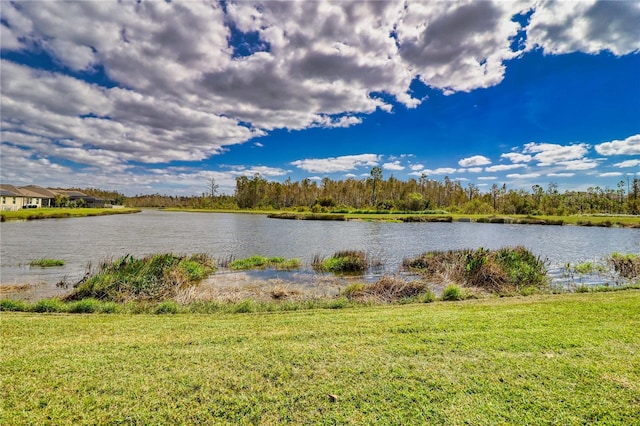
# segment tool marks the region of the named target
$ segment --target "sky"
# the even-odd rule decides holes
[[[212,178],[224,193],[233,194],[236,177],[258,173],[269,181],[364,178],[378,165],[385,176],[405,180],[422,176],[437,180],[450,179],[488,191],[493,184],[528,190],[534,185],[557,184],[560,190],[585,190],[590,187],[612,188],[640,174],[640,1],[516,2],[418,1],[334,2],[132,1],[0,1],[0,116],[1,120],[0,181],[5,184],[113,189],[130,196],[138,194],[198,195],[207,191]]]

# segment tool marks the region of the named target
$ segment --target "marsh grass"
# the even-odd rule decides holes
[[[418,271],[427,278],[446,283],[455,283],[469,287],[474,287],[496,293],[519,292],[521,288],[530,287],[541,289],[548,286],[546,266],[542,259],[522,246],[510,248],[502,248],[498,250],[489,250],[481,248],[474,250],[468,249],[444,251],[431,251],[412,259],[403,259],[403,267],[409,270]]]
[[[170,254],[154,255],[138,259],[128,255],[111,262],[103,262],[98,272],[79,284],[67,298],[69,300],[78,300],[88,298],[121,302],[129,300],[151,300],[160,301],[172,298],[176,295],[179,289],[195,284],[215,271],[216,267],[214,261],[204,254],[197,254],[189,257]]]
[[[257,269],[274,268],[280,270],[289,270],[298,269],[301,265],[301,260],[296,258],[290,259],[286,259],[283,257],[273,257],[254,256],[244,259],[233,260],[229,262],[228,267],[233,270],[244,270]]]
[[[315,271],[322,272],[329,272],[347,274],[355,274],[364,272],[370,264],[364,251],[348,250],[335,252],[334,255],[328,258],[324,258],[318,255],[314,256],[312,263],[312,267]]]
[[[64,266],[66,261],[58,259],[54,259],[42,258],[43,259],[38,259],[30,261],[30,266],[35,267],[43,267],[41,268],[51,267]]]
[[[633,279],[640,278],[640,255],[636,254],[624,254],[615,252],[607,259],[608,262],[621,277],[629,279]]]
[[[435,296],[425,283],[421,281],[408,281],[401,277],[385,275],[372,284],[354,283],[347,286],[340,294],[348,299],[366,303],[372,302],[376,303],[415,302],[427,303],[435,300]]]
[[[2,211],[0,214],[0,221],[21,220],[59,219],[60,218],[97,216],[138,213],[140,209],[125,208],[121,209],[105,208],[39,208],[37,209],[23,209],[15,211]]]

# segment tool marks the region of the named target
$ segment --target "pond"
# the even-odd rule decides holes
[[[227,280],[217,279],[220,285],[237,281],[257,283],[265,282],[275,273],[280,280],[299,282],[321,287],[322,280],[311,272],[309,267],[314,255],[329,256],[339,250],[363,250],[372,258],[380,261],[384,265],[372,275],[396,274],[404,258],[416,256],[426,251],[484,247],[490,249],[522,245],[549,261],[550,272],[557,275],[564,264],[600,260],[613,252],[640,253],[640,229],[558,226],[466,223],[410,223],[306,221],[271,219],[263,215],[243,214],[169,212],[153,210],[145,210],[139,214],[0,223],[0,288],[5,295],[9,289],[29,283],[28,299],[56,296],[70,290],[56,287],[63,278],[74,283],[83,276],[88,265],[96,266],[102,261],[126,255],[141,256],[166,252],[181,254],[205,253],[218,260],[239,259],[255,255],[301,258],[304,270],[289,274],[281,272],[237,274]],[[30,261],[41,258],[63,259],[66,266],[53,268],[29,267]]]

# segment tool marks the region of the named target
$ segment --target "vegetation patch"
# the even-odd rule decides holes
[[[248,258],[231,261],[229,264],[229,268],[233,270],[246,270],[255,269],[274,268],[284,270],[291,270],[299,268],[301,264],[300,259],[295,258],[291,259],[286,259],[282,257],[273,257],[253,256]]]
[[[384,303],[403,302],[430,302],[435,300],[435,296],[423,281],[407,281],[401,277],[393,276],[383,276],[379,280],[372,284],[355,283],[348,286],[341,292],[341,295],[349,299],[364,302]]]
[[[415,259],[404,259],[403,267],[410,270],[418,271],[428,278],[447,283],[456,283],[470,287],[476,287],[492,292],[501,293],[518,291],[524,287],[544,288],[548,285],[545,262],[525,248],[520,246],[511,248],[502,248],[498,250],[489,250],[481,248],[474,250],[469,249],[445,251],[434,251],[425,253]]]
[[[365,271],[370,264],[364,251],[347,250],[337,252],[332,256],[328,258],[324,258],[320,256],[314,256],[312,263],[312,268],[318,272],[349,273],[361,273]]]
[[[494,298],[453,303],[437,303],[269,314],[169,315],[45,315],[1,313],[2,335],[0,342],[2,386],[0,423],[8,425],[71,424],[297,424],[516,425],[577,424],[637,425],[640,371],[637,367],[639,291],[618,293],[541,295],[525,298]],[[259,306],[246,304],[242,310],[259,310]],[[350,303],[343,298],[336,306]]]
[[[65,262],[64,260],[43,258],[41,259],[37,259],[30,262],[30,266],[35,267],[43,267],[41,268],[51,267],[64,266]]]
[[[86,298],[93,298],[121,302],[129,300],[166,300],[174,297],[179,289],[195,284],[215,271],[216,267],[214,261],[204,254],[197,254],[189,257],[172,254],[159,254],[138,259],[128,255],[111,262],[104,262],[97,273],[77,285],[73,292],[66,298],[70,300],[78,300]]]
[[[139,213],[140,209],[124,208],[120,209],[106,208],[41,208],[37,209],[24,209],[13,211],[2,211],[0,215],[1,221],[14,220],[28,220],[51,219],[60,218],[79,217],[96,216],[122,214]]]
[[[640,255],[636,254],[629,254],[613,253],[608,259],[609,264],[611,264],[616,272],[623,278],[632,279],[640,278]]]

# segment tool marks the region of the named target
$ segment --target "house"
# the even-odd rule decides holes
[[[19,188],[22,194],[27,197],[27,204],[32,205],[38,205],[38,207],[53,207],[55,204],[55,200],[56,194],[52,191],[42,187],[35,185],[30,185],[26,186],[23,186]]]
[[[57,195],[61,195],[67,198],[69,202],[79,206],[95,208],[100,208],[105,207],[106,200],[98,197],[91,196],[79,191],[69,190],[53,190],[51,191],[57,194]]]
[[[0,210],[6,211],[7,210],[18,210],[22,208],[26,203],[26,197],[22,195],[19,188],[12,185],[4,184],[0,184]]]
[[[64,205],[83,207],[96,207],[100,208],[105,207],[106,200],[98,197],[91,196],[79,191],[47,189],[36,185],[30,185],[19,187],[12,185],[0,184],[0,192],[1,210],[18,210],[24,208],[55,207],[61,200],[65,201]]]

